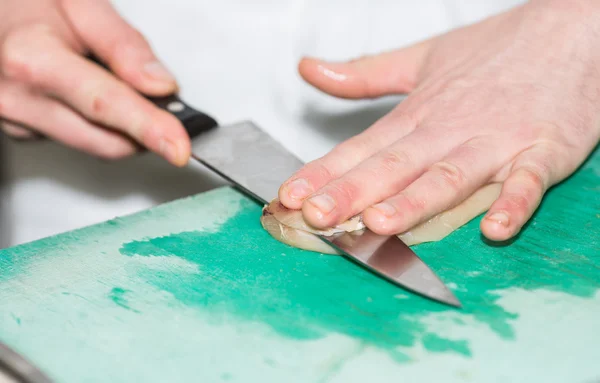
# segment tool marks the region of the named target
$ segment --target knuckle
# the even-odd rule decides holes
[[[136,28],[130,26],[130,36],[128,41],[133,45],[134,44],[139,46],[143,46],[144,48],[149,46],[146,39],[144,35],[141,31]]]
[[[128,54],[130,50],[131,49],[129,44],[127,44],[122,41],[116,41],[112,44],[110,44],[110,47],[107,56],[114,59],[122,57],[127,57]]]
[[[41,44],[41,37],[48,33],[49,26],[43,24],[33,24],[11,30],[6,35],[2,41],[2,46],[0,52],[0,67],[4,76],[8,78],[16,79],[27,82],[30,82],[36,78],[36,74],[37,62],[41,61],[38,57],[34,57],[36,50],[32,46]],[[43,48],[40,52],[45,52]]]
[[[137,51],[151,49],[143,34],[138,30],[132,27],[127,32],[126,34],[120,35],[110,44],[111,48],[109,54],[109,56],[115,59],[123,57],[130,57]]]
[[[400,193],[397,197],[395,204],[400,210],[413,216],[420,216],[421,212],[425,210],[427,204],[424,198],[418,198],[414,196],[405,194],[406,193]]]
[[[527,188],[543,191],[547,189],[552,173],[552,164],[550,159],[546,160],[542,160],[538,159],[518,163],[515,167],[514,172],[514,177]]]
[[[100,92],[96,93],[92,96],[90,101],[91,103],[91,111],[93,116],[98,117],[104,115],[108,107],[109,103],[108,98],[104,92],[100,91]]]
[[[0,60],[3,75],[8,78],[15,79],[19,79],[25,81],[29,80],[32,76],[31,60],[28,59],[28,55],[25,46],[18,40],[22,39],[11,37],[14,35],[9,35],[3,42]]]
[[[336,200],[347,203],[348,206],[352,206],[353,202],[357,200],[360,194],[360,187],[352,181],[346,180],[339,180],[341,181],[331,183],[327,188],[327,193],[333,196]]]
[[[333,171],[325,164],[323,159],[319,159],[309,163],[306,167],[302,175],[304,175],[310,178],[314,178],[322,182],[327,182],[334,179],[335,175]]]
[[[130,25],[127,25],[126,31],[119,40],[115,41],[115,45],[120,45],[124,47],[130,47],[135,46],[139,47],[141,45],[147,45],[146,40],[142,32],[138,29]]]
[[[544,178],[539,170],[531,168],[523,169],[521,177],[523,177],[526,184],[527,184],[528,188],[536,190],[541,190],[545,189],[545,183]]]
[[[402,151],[388,150],[382,154],[379,160],[379,166],[387,173],[395,173],[399,169],[406,168],[410,168],[412,163],[411,159],[406,152]]]
[[[452,163],[445,161],[440,161],[431,166],[430,171],[432,171],[443,184],[455,190],[459,190],[465,185],[466,181],[466,177],[463,171],[459,167]]]
[[[409,211],[413,213],[418,213],[424,211],[426,208],[426,203],[424,199],[412,198],[406,197],[405,195],[404,200],[405,198],[405,203],[408,208]]]
[[[372,139],[362,133],[339,144],[333,149],[332,153],[336,153],[341,159],[346,156],[351,158],[354,157],[364,157],[365,153],[368,153],[370,149],[373,145]]]
[[[90,88],[88,95],[89,95],[87,108],[92,119],[102,120],[106,120],[111,109],[111,107],[117,100],[122,99],[110,86],[98,85]]]
[[[507,203],[512,209],[521,212],[527,212],[530,205],[529,199],[524,195],[518,194],[514,194],[507,197]]]
[[[418,108],[414,109],[409,106],[401,104],[400,103],[396,109],[399,113],[398,120],[394,123],[396,129],[406,129],[406,132],[414,130],[418,125],[419,127],[420,116],[418,112]]]

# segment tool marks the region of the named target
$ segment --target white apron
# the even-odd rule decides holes
[[[393,97],[374,101],[342,101],[322,94],[305,84],[296,72],[298,60],[303,55],[342,60],[403,46],[458,26],[473,22],[521,3],[517,0],[417,0],[271,0],[255,1],[233,0],[118,0],[112,2],[125,18],[145,34],[159,56],[177,77],[182,89],[181,96],[195,107],[213,116],[222,124],[250,119],[257,123],[303,160],[308,161],[323,155],[339,142],[366,128],[393,107],[398,100]],[[175,199],[204,191],[223,183],[216,177],[207,178],[189,169],[176,169],[151,153],[118,162],[104,162],[51,142],[18,143],[2,139],[0,202],[0,247],[11,246],[138,211]]]

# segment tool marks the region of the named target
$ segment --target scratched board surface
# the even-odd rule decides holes
[[[17,350],[58,382],[188,382],[195,381],[218,382],[551,382],[592,383],[600,380],[600,156],[597,152],[574,176],[549,192],[533,219],[514,242],[500,246],[488,244],[480,237],[478,218],[440,242],[415,246],[415,251],[440,275],[465,305],[461,311],[414,296],[378,278],[341,257],[298,250],[273,240],[259,225],[261,207],[233,189],[223,188],[156,207],[150,210],[6,250],[0,252],[0,340]]]

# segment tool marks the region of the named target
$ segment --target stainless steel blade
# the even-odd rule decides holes
[[[5,344],[0,342],[0,383],[52,383],[51,379],[35,366],[27,359]]]
[[[237,124],[224,126],[202,133],[192,141],[192,157],[262,203],[266,204],[276,197],[281,184],[305,164],[288,151],[278,142],[251,122],[242,122]],[[431,299],[454,306],[460,307],[459,301],[430,268],[405,244],[396,236],[380,236],[367,229],[357,232],[340,234],[332,237],[320,237],[321,239],[337,248],[346,256],[375,273],[402,287]]]

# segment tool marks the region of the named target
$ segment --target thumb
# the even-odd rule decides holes
[[[89,50],[108,65],[116,75],[141,92],[153,96],[159,96],[169,94],[177,90],[177,84],[174,78],[156,57],[149,44],[143,36],[123,19],[112,6],[108,0],[62,0],[63,11],[67,16],[76,33]]]
[[[404,94],[413,90],[417,84],[420,68],[428,54],[433,38],[401,49],[370,56],[366,56],[347,62],[339,63],[329,62],[312,58],[304,58],[299,62],[298,70],[303,79],[316,88],[331,95],[347,99],[374,98],[392,94]]]

